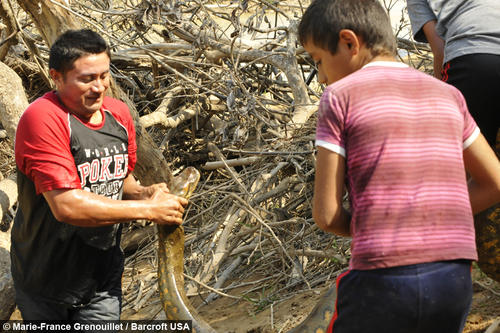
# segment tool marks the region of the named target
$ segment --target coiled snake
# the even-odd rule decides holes
[[[184,262],[184,232],[182,226],[158,225],[158,237],[159,241],[158,252],[158,273],[159,289],[163,308],[168,320],[192,320],[193,332],[212,333],[216,332],[209,324],[205,322],[191,306],[185,294],[183,270]],[[336,294],[336,288],[332,287],[322,298],[307,318],[298,326],[294,328],[291,332],[314,332],[316,333],[325,332],[333,313]],[[174,177],[169,187],[171,193],[182,197],[189,198],[195,189],[200,177],[199,171],[192,167],[188,167],[179,175]]]

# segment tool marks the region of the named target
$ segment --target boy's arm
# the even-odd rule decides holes
[[[422,29],[430,45],[433,54],[434,74],[435,78],[441,79],[442,77],[441,71],[443,67],[444,51],[444,40],[437,34],[436,30],[436,26],[437,20],[431,20],[423,25]]]
[[[500,202],[500,162],[482,134],[480,134],[472,144],[464,150],[463,155],[465,167],[466,171],[470,174],[471,178],[468,184],[470,200],[473,213],[476,214],[499,202]]]
[[[350,214],[342,207],[342,199],[344,187],[345,167],[345,158],[341,155],[331,151],[322,147],[318,147],[314,188],[313,209],[313,218],[320,229],[342,236],[351,236],[350,231]]]

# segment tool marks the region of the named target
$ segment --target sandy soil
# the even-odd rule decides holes
[[[329,287],[325,287],[296,295],[292,298],[273,305],[271,314],[271,308],[269,307],[257,313],[252,304],[245,301],[236,302],[228,298],[219,299],[198,309],[201,316],[219,332],[232,333],[267,333],[286,332],[303,320],[312,309],[322,293],[326,291]],[[500,284],[486,277],[479,270],[473,269],[474,291],[472,307],[463,333],[484,333],[496,320],[500,320]],[[499,329],[487,333],[500,333]]]
[[[276,304],[261,311],[257,311],[252,303],[245,301],[237,301],[227,298],[220,298],[209,304],[198,308],[199,313],[217,332],[226,333],[269,333],[286,332],[303,320],[312,309],[321,295],[329,288],[327,286],[298,294],[291,298]],[[474,270],[474,291],[472,307],[463,333],[484,333],[496,321],[500,321],[500,284],[484,277],[480,272]],[[130,319],[134,320],[149,319],[162,312],[157,298],[157,300],[137,311],[130,309],[122,314],[122,319]],[[22,319],[17,309],[10,319]],[[190,298],[195,307],[199,301],[195,298]],[[500,328],[497,329],[487,333],[500,333]],[[232,294],[238,294],[238,290],[234,290]]]

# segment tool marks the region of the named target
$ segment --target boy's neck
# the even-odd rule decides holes
[[[387,54],[382,54],[374,56],[372,55],[371,50],[367,49],[364,45],[361,45],[359,52],[357,55],[357,60],[355,60],[357,63],[357,68],[360,69],[364,67],[366,65],[370,63],[378,61],[391,62],[398,62],[395,56],[385,53]]]
[[[388,55],[380,55],[373,57],[369,57],[365,58],[362,64],[361,68],[365,66],[370,63],[382,61],[385,62],[398,62],[398,61],[394,56]]]
[[[387,61],[398,62],[398,61],[394,56],[386,55],[381,55],[373,57],[370,61],[366,62],[366,64],[365,65],[372,62],[381,61]]]

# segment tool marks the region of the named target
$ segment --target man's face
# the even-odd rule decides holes
[[[110,59],[106,52],[101,53],[85,55],[75,61],[72,69],[63,74],[53,69],[52,68],[50,73],[56,85],[58,95],[65,106],[70,112],[84,120],[90,120],[95,113],[101,109],[106,90],[108,89],[110,82]]]

